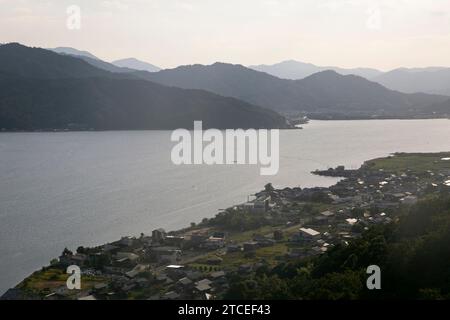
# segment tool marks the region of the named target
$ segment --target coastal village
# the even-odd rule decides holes
[[[310,259],[325,254],[335,246],[348,244],[374,225],[392,223],[401,213],[403,206],[413,205],[432,192],[450,192],[450,153],[433,154],[396,154],[385,158],[368,161],[358,170],[347,170],[342,166],[312,173],[325,176],[342,177],[338,183],[328,188],[292,188],[276,189],[269,184],[247,202],[224,210],[216,216],[182,230],[167,232],[163,229],[157,229],[148,234],[142,234],[138,237],[125,237],[115,242],[93,248],[79,248],[73,252],[67,249],[47,266],[36,272],[5,294],[2,299],[75,299],[82,300],[127,299],[162,300],[193,299],[207,300],[223,298],[229,288],[229,279],[236,273],[242,275],[254,273],[260,268],[271,268],[281,262],[299,259]],[[67,277],[66,268],[73,265],[80,266],[81,273],[81,290],[69,290],[66,284]]]

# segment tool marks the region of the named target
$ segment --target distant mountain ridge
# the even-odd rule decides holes
[[[379,84],[358,76],[350,75],[343,76],[333,71],[323,71],[312,75],[302,80],[293,80],[281,79],[263,72],[256,71],[240,65],[234,65],[222,63],[216,63],[208,66],[200,65],[183,66],[173,69],[167,69],[156,73],[146,74],[135,73],[145,79],[166,85],[194,89],[202,89],[226,96],[234,97],[287,115],[302,112],[310,116],[321,118],[375,118],[412,117],[427,114],[426,107],[430,105],[444,101],[448,97],[422,94],[405,94],[387,89]]]
[[[92,59],[99,60],[101,60],[100,59],[91,53],[87,51],[80,50],[70,47],[58,47],[49,49],[47,49],[57,53],[70,55],[87,57]]]
[[[431,67],[427,68],[399,68],[377,76],[372,79],[372,80],[392,89],[408,93],[421,92],[437,94],[450,95],[450,68],[438,67]]]
[[[98,60],[90,58],[86,56],[81,56],[71,55],[84,61],[97,68],[111,72],[116,73],[132,73],[138,71],[136,70],[123,67],[119,67],[111,63],[106,62],[102,60]]]
[[[0,46],[0,73],[17,77],[48,79],[63,78],[79,78],[102,77],[109,77],[115,75],[107,71],[95,68],[76,57],[69,55],[58,54],[48,50],[39,48],[30,48],[17,43],[13,43]]]
[[[98,68],[113,72],[126,72],[141,71],[156,72],[162,69],[149,63],[133,58],[122,59],[114,61],[110,63],[100,59],[91,53],[87,51],[79,50],[74,48],[68,47],[56,47],[58,48],[48,49],[56,53],[63,54],[73,56],[81,59]]]
[[[281,111],[292,109],[291,103],[282,97],[295,97],[298,101],[298,106],[301,106],[301,101],[305,94],[297,89],[293,82],[282,80],[267,74],[248,69],[241,65],[234,65],[222,63],[216,63],[208,66],[200,65],[181,66],[174,69],[168,69],[155,73],[136,73],[136,75],[148,80],[156,82],[165,85],[189,89],[201,89],[225,96],[233,97],[239,99],[274,110]]]
[[[236,99],[224,97],[201,90],[187,90],[169,87],[139,79],[131,73],[114,73],[96,68],[83,60],[69,55],[58,54],[48,50],[37,48],[31,48],[15,43],[0,46],[0,128],[12,130],[92,129],[99,130],[160,129],[192,128],[194,120],[203,120],[203,128],[287,128],[286,119],[274,112]]]
[[[292,60],[289,60],[271,65],[260,65],[250,66],[249,68],[259,71],[264,72],[283,79],[299,80],[321,71],[331,70],[343,75],[357,75],[378,83],[390,89],[406,93],[424,93],[444,95],[450,95],[450,68],[442,67],[408,68],[400,68],[385,72],[371,68],[349,68],[349,69],[331,66],[319,66],[309,63]]]
[[[0,46],[0,128],[11,130],[65,129],[69,126],[76,128],[113,129],[172,129],[178,127],[192,127],[193,120],[204,120],[204,127],[229,128],[283,128],[288,126],[284,117],[279,114],[295,119],[302,116],[318,119],[424,118],[448,117],[450,113],[449,97],[422,93],[406,94],[388,89],[380,84],[355,75],[342,75],[330,70],[319,72],[300,80],[283,79],[239,65],[220,63],[209,65],[192,65],[152,72],[122,68],[94,58],[69,54],[60,54],[44,49],[27,47],[16,43]]]
[[[126,58],[128,59],[124,59],[113,61],[112,64],[119,67],[132,69],[141,71],[156,72],[160,71],[162,69],[152,64],[145,62],[139,60],[134,58]]]
[[[318,66],[310,63],[306,63],[294,60],[287,60],[271,65],[259,65],[249,66],[249,68],[259,71],[264,72],[283,79],[297,80],[305,78],[315,73],[328,70],[334,71],[342,75],[349,75],[351,74],[360,76],[369,79],[370,79],[383,73],[381,71],[371,68],[352,68],[348,69],[331,66]]]
[[[424,93],[450,96],[450,68],[442,67],[408,68],[400,68],[385,72],[372,68],[343,68],[335,66],[320,66],[310,63],[306,63],[294,60],[288,60],[270,65],[257,65],[249,66],[248,68],[269,74],[278,78],[292,80],[300,80],[319,72],[330,70],[334,71],[342,75],[356,75],[378,83],[389,89],[399,91],[405,93]],[[129,73],[135,70],[139,71],[156,72],[160,71],[160,68],[149,63],[132,58],[118,60],[111,63],[101,60],[90,52],[68,47],[60,47],[49,50],[60,53],[78,57],[98,68],[117,73]]]

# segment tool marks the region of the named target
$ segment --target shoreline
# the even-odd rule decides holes
[[[300,195],[303,191],[306,195],[312,190],[317,194],[322,194],[331,191],[335,193],[340,193],[337,189],[347,184],[349,180],[354,179],[362,172],[364,172],[369,167],[371,163],[375,163],[378,161],[391,161],[388,159],[396,159],[396,157],[414,157],[418,156],[418,159],[432,155],[436,157],[442,156],[442,159],[446,158],[450,153],[436,153],[432,154],[428,153],[423,153],[419,154],[415,153],[409,154],[399,153],[392,156],[382,158],[369,160],[364,163],[359,169],[355,170],[346,170],[342,168],[338,169],[338,174],[348,173],[346,177],[342,180],[333,185],[328,188],[292,188],[276,189],[266,190],[272,188],[267,185],[265,190],[261,191],[255,194],[260,197],[263,196],[263,197],[269,193],[274,198],[270,201],[274,201],[269,205],[274,205],[274,208],[278,206],[279,203],[282,203],[282,199],[290,199],[290,196],[287,195],[300,192]],[[172,242],[174,238],[179,240],[176,241],[182,241],[181,238],[185,239],[187,234],[191,234],[205,228],[210,228],[211,233],[214,228],[214,221],[220,217],[221,213],[219,213],[216,217],[209,219],[206,218],[201,222],[191,226],[166,233],[165,231],[160,231],[166,235]],[[145,241],[150,241],[149,248],[156,248],[153,243],[155,236],[154,232],[160,229],[158,229],[153,231],[152,236],[150,237],[143,235],[139,239],[135,237],[133,238],[122,238],[121,240],[91,248],[84,248],[87,250],[103,250],[107,246],[114,246],[122,241],[127,242],[144,241],[141,239],[148,239]],[[248,209],[257,211],[260,209],[254,209],[255,205],[260,200],[256,200],[252,203],[248,203],[234,206],[223,211],[224,215],[226,215],[236,209],[233,208],[243,208],[248,207],[253,205],[253,209]],[[233,229],[226,230],[226,227],[223,232],[229,233],[227,238],[229,239],[234,237],[240,239],[246,231],[235,232],[231,230]],[[189,264],[191,260],[195,261],[202,258],[195,256],[191,257],[187,256],[182,258]],[[16,286],[16,288],[20,287],[25,281],[37,273],[35,271],[33,274],[27,277],[21,282]],[[329,175],[334,177],[339,176],[333,169]],[[273,200],[280,196],[277,194],[287,194],[278,200]],[[158,270],[160,271],[156,265],[148,270]],[[324,171],[319,173],[322,175],[326,175],[328,174]],[[52,266],[48,266],[41,269],[52,268]],[[220,231],[221,228],[219,224],[218,230]],[[259,213],[265,212],[269,212],[264,210]],[[221,237],[215,237],[219,239]],[[198,252],[202,252],[203,249]],[[178,262],[175,259],[174,262]],[[393,202],[391,205],[396,203]],[[265,202],[264,206],[267,204]],[[218,250],[220,249],[214,248]],[[276,230],[272,231],[275,232]]]
[[[321,118],[308,118],[308,121],[300,123],[291,127],[281,128],[271,128],[273,129],[261,128],[256,129],[254,128],[234,128],[218,129],[221,131],[227,130],[244,129],[242,130],[253,129],[258,130],[263,129],[270,130],[274,129],[281,130],[301,130],[305,128],[303,127],[313,122],[322,121],[326,122],[357,121],[403,121],[426,120],[450,120],[450,116],[443,116],[441,117],[421,117],[413,118],[391,117],[371,118],[373,117],[365,118],[335,118],[331,119]],[[173,129],[103,129],[88,129],[82,130],[60,129],[47,129],[25,130],[12,130],[0,129],[0,134],[3,133],[65,133],[80,132],[84,133],[97,132],[129,132],[156,131],[154,132],[162,131],[160,132],[172,131],[178,129],[187,129],[189,132],[194,130],[191,128],[177,128]]]

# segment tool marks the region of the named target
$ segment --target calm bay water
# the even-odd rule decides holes
[[[36,133],[0,133],[0,294],[55,257],[66,247],[73,249],[81,245],[92,246],[115,240],[123,236],[150,232],[155,228],[176,229],[215,215],[218,209],[245,202],[247,196],[262,189],[265,183],[272,182],[276,187],[293,186],[328,186],[335,183],[335,179],[310,175],[312,170],[344,165],[349,168],[358,168],[365,160],[400,151],[409,152],[427,152],[450,151],[450,120],[372,120],[368,121],[313,121],[302,130],[287,130],[280,133],[280,170],[277,176],[263,177],[259,175],[259,168],[255,166],[174,166],[170,160],[171,143],[169,131]]]

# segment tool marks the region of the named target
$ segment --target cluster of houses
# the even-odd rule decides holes
[[[78,299],[87,299],[98,298],[103,299],[126,298],[135,293],[150,287],[159,288],[156,293],[150,296],[151,299],[209,299],[226,290],[225,272],[221,270],[190,270],[179,263],[201,253],[225,247],[225,233],[211,231],[207,228],[203,230],[196,230],[182,235],[168,234],[162,229],[155,229],[150,237],[143,235],[139,238],[124,237],[118,241],[95,248],[88,249],[80,248],[75,254],[66,249],[54,265],[64,268],[71,265],[76,265],[80,267],[83,275],[96,276],[105,280],[106,284],[102,283],[98,286],[94,286],[77,294]],[[49,299],[63,299],[72,297],[73,293],[63,284],[60,288],[55,288],[45,298]]]
[[[151,300],[158,300],[195,299],[209,300],[215,298],[220,294],[224,292],[228,289],[228,283],[225,272],[221,270],[204,273],[196,270],[188,269],[180,265],[171,265],[166,267],[166,271],[159,275],[160,280],[164,282],[165,286],[162,292],[157,293],[148,298]]]
[[[286,188],[269,192],[263,191],[256,196],[263,199],[270,194],[271,203],[269,207],[279,215],[295,217],[298,210],[298,205],[313,202],[327,203],[329,209],[317,212],[310,216],[303,216],[297,220],[301,227],[288,239],[298,246],[291,246],[289,257],[294,258],[301,258],[325,253],[331,247],[339,243],[347,244],[352,239],[359,237],[363,231],[369,229],[371,225],[392,222],[393,214],[400,205],[414,205],[421,196],[429,192],[431,188],[445,186],[450,172],[434,172],[429,170],[420,176],[407,168],[402,172],[395,174],[381,170],[367,170],[363,168],[359,170],[347,170],[342,166],[336,168],[315,173],[330,176],[347,178],[328,188]]]
[[[254,234],[252,239],[238,243],[227,238],[227,232],[203,222],[200,226],[169,233],[162,229],[153,230],[151,236],[142,235],[138,238],[125,237],[115,242],[94,248],[79,248],[75,254],[66,249],[54,265],[64,268],[71,265],[78,265],[82,270],[82,275],[100,279],[87,289],[77,293],[76,298],[85,300],[100,299],[121,299],[133,297],[151,299],[216,299],[228,290],[227,275],[233,272],[250,273],[263,262],[257,259],[241,265],[235,271],[222,267],[222,258],[208,253],[219,252],[223,255],[235,253],[255,253],[260,248],[273,246],[278,243],[290,244],[284,259],[298,259],[323,254],[336,244],[347,244],[372,225],[391,222],[396,208],[402,205],[412,205],[431,188],[437,188],[444,185],[450,174],[429,171],[419,177],[410,170],[395,174],[379,170],[347,170],[343,167],[335,168],[317,173],[325,175],[347,177],[329,188],[286,188],[279,190],[271,188],[257,193],[254,199],[232,209],[264,216],[274,231],[267,235]],[[62,299],[73,298],[73,292],[62,285],[47,292],[45,299]],[[189,266],[201,257],[208,268],[199,269]],[[320,210],[301,210],[312,204],[319,204]]]
[[[119,241],[97,248],[86,253],[67,254],[60,257],[59,263],[66,265],[90,266],[99,256],[106,255],[109,262],[102,266],[103,275],[108,275],[113,287],[123,295],[146,286],[159,286],[163,289],[152,295],[150,299],[210,299],[227,290],[226,274],[223,270],[204,272],[183,267],[183,263],[203,252],[222,250],[228,253],[239,252],[254,252],[259,248],[270,246],[286,239],[282,229],[275,230],[270,236],[256,235],[251,240],[241,243],[227,242],[226,233],[208,228],[198,228],[182,233],[168,234],[162,229],[154,229],[151,236],[138,238],[123,238]],[[253,214],[268,215],[275,213],[279,215],[290,215],[283,208],[292,208],[293,204],[313,202],[324,202],[329,204],[329,208],[311,216],[301,216],[298,229],[287,237],[291,244],[287,258],[302,258],[322,254],[338,243],[347,243],[374,224],[391,222],[392,218],[384,211],[371,212],[369,208],[376,206],[382,210],[396,207],[400,204],[416,204],[419,193],[428,186],[420,183],[420,179],[407,173],[396,176],[382,172],[346,171],[341,167],[331,175],[338,173],[345,175],[346,179],[329,188],[287,188],[280,190],[263,191],[257,194],[255,199],[239,206],[238,210],[244,210]],[[207,263],[212,266],[221,264],[221,257],[208,258]],[[255,265],[246,264],[239,266],[239,272],[250,272]],[[363,213],[356,217],[353,212],[354,208],[362,209]],[[96,290],[104,293],[106,288],[102,286]],[[108,293],[113,296],[118,294],[114,291]],[[88,272],[99,272],[88,268]]]

